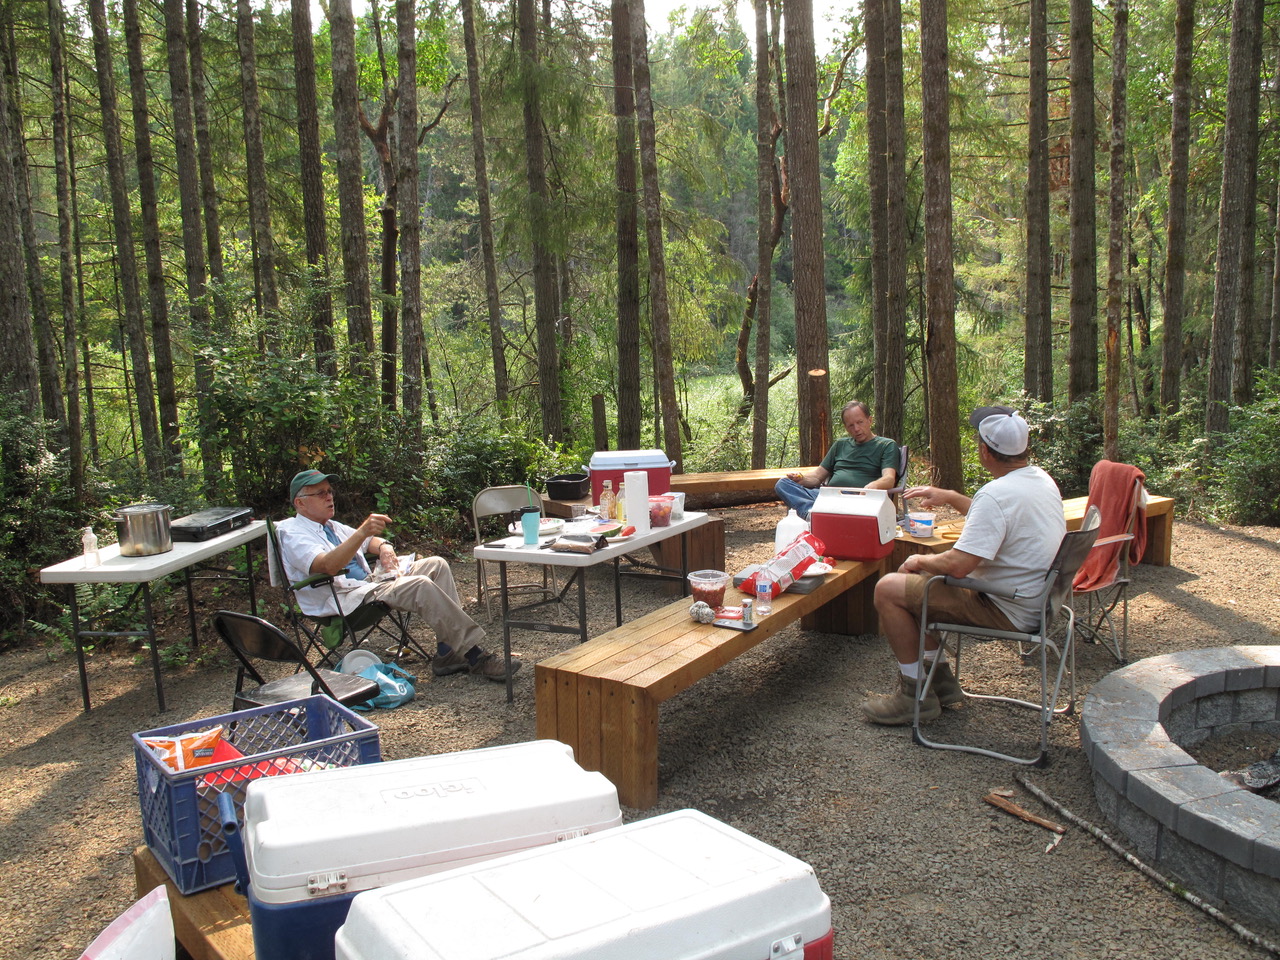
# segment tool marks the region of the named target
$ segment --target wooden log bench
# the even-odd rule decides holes
[[[621,803],[641,810],[655,805],[658,795],[658,706],[798,619],[804,629],[846,634],[871,633],[877,629],[873,600],[874,585],[884,568],[884,562],[840,561],[819,587],[807,594],[785,593],[773,601],[773,612],[752,631],[740,631],[694,622],[689,615],[690,598],[683,598],[535,665],[536,727],[538,737],[557,739],[572,746],[579,765],[605,774],[617,787]],[[727,596],[737,594],[730,586]]]
[[[1147,543],[1141,562],[1158,566],[1169,566],[1171,562],[1171,551],[1173,534],[1174,498],[1151,495],[1146,506]],[[954,545],[955,539],[946,535],[963,529],[963,518],[938,524],[932,538],[915,538],[905,534],[896,538],[894,549],[890,559],[890,569],[897,569],[909,554],[925,552],[940,553]],[[1087,504],[1087,496],[1063,500],[1063,507],[1068,531],[1079,529]]]
[[[254,960],[254,950],[248,906],[245,897],[236,893],[234,883],[228,883],[191,895],[182,896],[147,846],[138,846],[133,854],[137,895],[141,897],[162,883],[166,886],[176,938],[193,960]]]
[[[671,491],[686,493],[686,507],[697,509],[712,506],[770,501],[778,500],[773,488],[778,480],[795,471],[808,472],[814,467],[787,467],[782,468],[682,474],[673,474],[670,479]]]

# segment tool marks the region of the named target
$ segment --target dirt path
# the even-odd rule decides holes
[[[1230,958],[1260,955],[1199,912],[1167,896],[1076,829],[1050,854],[1045,831],[994,810],[980,800],[992,787],[1015,786],[1012,767],[983,758],[929,751],[913,745],[907,731],[872,728],[858,719],[857,706],[865,690],[885,688],[893,672],[882,640],[801,633],[792,627],[663,707],[660,812],[692,805],[812,863],[834,906],[837,956],[870,958],[992,956]],[[0,654],[0,887],[5,890],[0,958],[72,958],[134,898],[130,852],[140,841],[130,733],[228,711],[234,674],[206,630],[201,663],[165,670],[169,710],[158,716],[148,666],[129,650],[94,655],[90,670],[95,709],[81,712],[74,656],[36,645]],[[1280,629],[1280,529],[1176,525],[1172,568],[1138,567],[1131,611],[1131,649],[1135,658],[1192,647],[1275,642]],[[500,686],[462,676],[434,680],[420,663],[419,698],[405,708],[376,715],[388,760],[533,738],[533,667],[519,674],[515,704],[507,706]],[[1079,815],[1101,824],[1073,717],[1055,726],[1053,764],[1031,778]],[[777,507],[725,509],[731,571],[769,554]],[[984,682],[1024,683],[1015,659],[998,650],[975,665]],[[609,582],[597,575],[589,583],[593,634],[613,625]],[[1105,650],[1087,645],[1080,650],[1079,675],[1084,688],[1116,666]],[[563,647],[563,637],[523,633],[515,644],[529,665]],[[956,727],[1005,722],[992,708],[966,706],[938,722]],[[626,601],[632,613],[650,609],[668,599],[654,586],[627,584]],[[200,600],[202,624],[214,608],[245,608],[242,596],[203,594]],[[165,636],[180,638],[187,628],[179,606],[166,613]],[[474,564],[454,565],[464,590],[474,595]],[[1053,815],[1021,791],[1017,801],[1041,815]]]

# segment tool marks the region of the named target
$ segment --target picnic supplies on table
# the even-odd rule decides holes
[[[221,831],[216,807],[218,794],[229,793],[237,810],[242,807],[248,783],[278,774],[375,763],[382,760],[377,727],[365,718],[325,696],[314,696],[133,734],[139,804],[146,843],[181,893],[190,894],[234,879],[234,866]],[[172,771],[144,740],[175,736],[222,727],[223,735],[212,763],[181,772]]]
[[[812,532],[826,544],[826,552],[837,559],[878,560],[892,553],[896,534],[897,522],[893,503],[885,490],[849,487],[823,487],[819,491],[809,516]]]
[[[569,747],[552,739],[537,741],[394,761],[364,768],[340,770],[254,783],[245,802],[243,833],[249,906],[256,956],[278,960],[333,957],[333,937],[357,893],[618,826],[623,822],[615,788],[603,775],[578,766]],[[464,925],[476,933],[477,923]]]
[[[399,960],[430,957],[445,960],[693,960],[830,960],[834,952],[830,902],[808,864],[695,810],[682,810],[566,841],[357,895],[334,943],[338,960]]]
[[[756,569],[738,585],[742,592],[758,599],[758,584],[762,579],[772,582],[772,588],[769,593],[770,598],[776,598],[800,578],[809,566],[821,559],[825,551],[824,542],[812,533],[802,533],[793,542],[767,562]]]
[[[589,554],[608,546],[608,540],[604,535],[582,534],[564,534],[551,543],[551,549],[560,552],[567,552]]]

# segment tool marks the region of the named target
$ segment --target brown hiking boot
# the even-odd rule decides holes
[[[958,704],[964,701],[965,695],[948,662],[942,662],[937,665],[930,687],[931,692],[937,696],[941,707],[946,707]]]
[[[899,687],[895,693],[868,697],[862,705],[862,712],[867,720],[882,725],[903,725],[912,724],[914,717],[914,702],[919,681],[907,677],[899,673]],[[941,707],[937,695],[930,689],[925,694],[920,704],[920,720],[925,721],[936,719],[941,713]]]
[[[507,675],[504,658],[500,655],[491,652],[482,654],[475,663],[469,666],[469,672],[473,675],[482,677],[497,682],[506,682]],[[513,657],[511,663],[511,672],[512,676],[519,671],[522,665],[521,661]]]

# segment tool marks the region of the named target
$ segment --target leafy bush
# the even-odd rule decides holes
[[[1102,456],[1101,418],[1093,401],[1080,401],[1060,409],[1022,395],[1002,402],[1019,410],[1027,420],[1031,431],[1030,448],[1033,461],[1053,477],[1065,498],[1087,494],[1089,477],[1094,465]]]
[[[1205,463],[1204,474],[1216,478],[1214,485],[1220,490],[1219,511],[1223,519],[1237,523],[1270,525],[1280,523],[1280,374],[1269,372],[1259,376],[1255,391],[1256,401],[1246,406],[1233,409],[1231,420],[1231,433],[1220,440],[1212,463]]]

